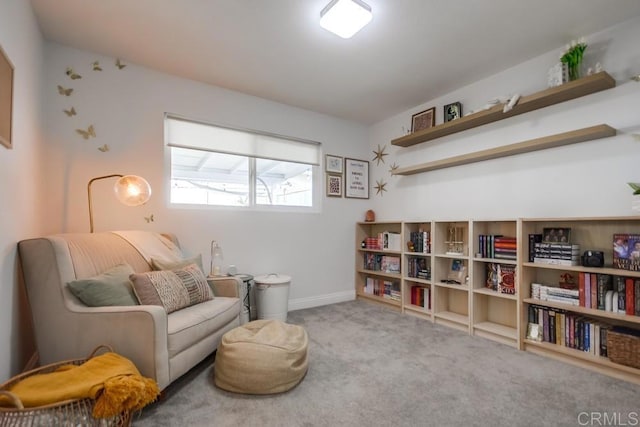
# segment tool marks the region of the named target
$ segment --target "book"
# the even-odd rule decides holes
[[[613,284],[614,282],[613,288],[617,295],[617,304],[613,308],[614,312],[622,313],[626,313],[626,289],[625,278],[621,276],[613,276]]]
[[[494,263],[486,263],[486,274],[485,287],[492,290],[497,291],[498,289],[498,264]]]
[[[597,274],[597,309],[602,310],[606,310],[606,296],[608,291],[612,290],[612,279],[610,275],[604,274]]]
[[[640,234],[617,233],[613,235],[613,267],[615,268],[633,271],[640,271]]]
[[[498,264],[498,278],[497,289],[499,293],[514,295],[516,294],[516,266],[507,264]]]
[[[625,313],[628,315],[635,315],[635,301],[634,286],[634,282],[633,278],[625,278],[625,300],[626,304],[625,309]]]
[[[529,256],[528,258],[529,262],[534,262],[535,247],[535,243],[539,243],[542,242],[542,234],[529,234],[528,239],[529,237]]]

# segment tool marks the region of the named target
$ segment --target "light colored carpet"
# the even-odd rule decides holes
[[[617,380],[560,362],[518,350],[362,301],[361,300],[290,312],[288,322],[304,326],[309,334],[309,371],[298,386],[283,394],[264,396],[236,395],[216,388],[213,383],[213,358],[208,359],[168,388],[165,399],[146,408],[134,417],[134,426],[375,426],[559,426],[604,425],[590,422],[595,417],[603,421],[617,416],[618,424],[640,420],[640,386]]]

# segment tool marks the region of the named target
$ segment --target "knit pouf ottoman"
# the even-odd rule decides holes
[[[287,391],[299,383],[307,372],[308,362],[308,337],[306,331],[300,326],[288,324],[278,320],[256,320],[238,327],[224,334],[217,349],[214,368],[215,385],[220,388],[232,392],[248,394],[269,394]]]

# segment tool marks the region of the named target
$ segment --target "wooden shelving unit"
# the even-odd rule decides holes
[[[398,168],[391,173],[394,175],[401,175],[406,176],[441,169],[458,166],[515,155],[572,144],[608,137],[616,136],[616,129],[604,124],[594,126],[535,139],[452,157],[408,167]]]
[[[363,248],[362,243],[369,237],[377,237],[380,233],[387,232],[391,232],[400,234],[400,240],[403,241],[402,234],[402,222],[385,221],[387,222],[363,222],[357,223],[356,230],[356,249],[355,272],[356,294],[358,297],[386,305],[395,309],[402,310],[402,300],[397,300],[367,292],[365,288],[368,279],[377,281],[381,283],[385,281],[393,283],[400,287],[402,276],[402,250],[388,250]],[[368,254],[378,256],[392,256],[400,259],[400,273],[395,273],[378,270],[367,269],[365,265],[365,258]]]
[[[535,110],[570,100],[615,87],[616,82],[609,74],[603,71],[565,84],[522,97],[513,109],[507,113],[503,113],[503,105],[496,105],[490,109],[479,112],[398,138],[391,141],[392,145],[407,147],[422,143],[453,134]]]
[[[612,236],[617,233],[640,234],[640,217],[606,217],[602,218],[553,218],[400,222],[358,223],[356,227],[356,296],[426,320],[520,349],[553,358],[614,377],[640,384],[640,369],[617,364],[608,359],[561,345],[527,339],[530,306],[554,309],[583,318],[590,318],[609,325],[620,325],[640,330],[640,316],[629,315],[531,298],[531,283],[557,284],[561,274],[570,273],[577,277],[580,273],[603,274],[640,279],[640,271],[629,271],[612,268]],[[542,232],[544,228],[571,228],[571,242],[579,244],[581,249],[602,250],[605,254],[605,268],[543,264],[528,262],[528,235]],[[365,237],[373,236],[382,231],[401,232],[403,245],[409,240],[411,231],[428,230],[430,237],[430,251],[426,253],[411,252],[404,246],[401,251],[385,251],[361,248],[360,244]],[[487,267],[491,262],[516,267],[516,295],[500,293],[487,287]],[[480,235],[516,237],[517,252],[516,260],[484,257],[480,247]],[[388,254],[401,257],[401,274],[363,269],[363,258],[365,253]],[[363,292],[367,276],[400,282],[401,300],[397,301]],[[430,278],[411,277],[407,270],[412,258],[424,259],[430,267]],[[460,260],[466,268],[466,276],[459,284],[446,282],[453,260]],[[412,303],[411,287],[429,289],[431,307],[422,307]],[[460,254],[448,254],[452,226],[462,231],[458,234]]]

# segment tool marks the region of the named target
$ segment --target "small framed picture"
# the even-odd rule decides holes
[[[343,170],[343,157],[335,156],[327,154],[326,157],[325,168],[326,172],[342,174]]]
[[[412,133],[421,130],[429,128],[435,125],[435,107],[431,108],[423,111],[412,115],[412,124],[411,131]]]
[[[444,106],[444,122],[448,122],[462,117],[462,104],[459,102],[453,102],[455,103],[448,104]]]
[[[329,197],[342,197],[342,175],[326,174],[326,195]]]
[[[529,339],[535,341],[542,341],[542,333],[540,325],[535,323],[530,323],[528,324],[527,333],[527,339]]]

